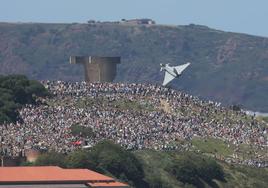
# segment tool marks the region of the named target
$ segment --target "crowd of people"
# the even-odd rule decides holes
[[[262,151],[267,151],[268,147],[268,129],[266,124],[240,111],[235,111],[222,106],[218,103],[210,101],[203,101],[198,98],[179,91],[155,85],[143,84],[109,83],[92,83],[78,82],[74,83],[58,81],[44,81],[43,84],[49,91],[52,95],[46,98],[38,99],[37,105],[27,105],[19,110],[21,121],[0,125],[0,135],[2,154],[10,156],[15,156],[24,155],[25,151],[32,148],[49,151],[54,150],[58,152],[67,153],[82,147],[91,147],[101,140],[106,139],[110,139],[128,149],[134,150],[141,149],[170,150],[188,150],[191,148],[179,144],[181,140],[191,141],[194,137],[203,138],[213,138],[220,139],[229,144],[237,146],[244,144],[249,145]],[[76,135],[72,134],[71,126],[77,125],[91,128],[93,134],[89,136]],[[268,156],[267,152],[262,152],[265,154],[256,156],[257,160],[262,160],[262,166],[267,166]]]

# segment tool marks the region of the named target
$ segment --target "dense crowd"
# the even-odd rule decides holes
[[[24,155],[25,150],[33,148],[44,150],[54,150],[60,152],[67,153],[79,148],[92,146],[103,139],[110,139],[123,146],[128,149],[182,150],[189,149],[187,146],[178,144],[181,140],[190,140],[195,137],[204,138],[210,137],[220,139],[228,143],[238,146],[242,144],[246,144],[264,151],[268,150],[268,141],[267,137],[268,133],[267,125],[240,111],[236,111],[223,107],[218,103],[210,101],[204,101],[182,92],[155,85],[141,84],[109,83],[72,83],[57,81],[43,81],[44,86],[51,92],[52,96],[39,100],[38,105],[28,105],[24,107],[19,111],[22,121],[14,123],[0,125],[0,135],[2,154],[12,156]],[[87,137],[72,134],[71,129],[71,125],[78,125],[92,128],[93,134]],[[267,155],[258,156],[257,158],[267,160]]]

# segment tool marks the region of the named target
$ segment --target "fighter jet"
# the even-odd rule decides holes
[[[179,77],[182,73],[190,64],[189,62],[187,63],[182,65],[176,66],[171,66],[168,64],[160,64],[161,68],[160,71],[165,71],[165,75],[164,80],[162,85],[165,86],[175,78]]]

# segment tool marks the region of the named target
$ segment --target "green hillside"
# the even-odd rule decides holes
[[[35,163],[24,163],[20,165],[56,165],[69,168],[88,168],[118,179],[120,181],[127,183],[133,187],[154,188],[235,188],[266,188],[268,181],[268,168],[256,168],[239,165],[233,165],[214,159],[210,157],[192,152],[160,151],[146,150],[132,151],[128,151],[117,145],[107,141],[103,141],[98,144],[89,150],[78,150],[67,155],[60,154],[55,152],[42,154]]]
[[[135,153],[138,158],[143,162],[143,166],[145,173],[145,178],[149,182],[154,182],[155,187],[182,187],[195,187],[188,184],[184,184],[173,176],[168,172],[168,167],[174,164],[176,160],[183,160],[184,153],[165,152],[147,151],[140,151]],[[201,187],[208,187],[229,188],[233,187],[240,188],[251,188],[260,187],[264,188],[267,184],[268,174],[268,169],[260,169],[243,166],[235,165],[229,165],[229,164],[217,161],[224,170],[224,180],[218,180],[214,179],[211,183],[204,183],[204,186],[198,186]],[[195,156],[197,160],[200,159],[200,155],[199,157]],[[189,156],[194,157],[192,154]],[[155,185],[158,184],[158,186]]]
[[[180,79],[170,85],[197,96],[218,101],[228,105],[233,104],[238,104],[251,110],[268,112],[268,39],[260,37],[214,30],[204,26],[192,25],[185,26],[137,25],[129,25],[105,23],[89,24],[20,24],[0,23],[0,74],[9,74],[13,73],[26,74],[30,79],[83,80],[83,67],[68,64],[69,55],[78,55],[121,56],[123,61],[119,66],[116,81],[129,82],[140,82],[161,83],[164,74],[159,72],[159,63],[181,64],[188,61],[193,62]]]

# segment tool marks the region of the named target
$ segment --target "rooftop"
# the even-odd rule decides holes
[[[60,184],[66,185],[71,184],[78,184],[85,185],[91,187],[128,187],[127,185],[115,181],[114,179],[96,172],[86,169],[65,169],[55,166],[35,166],[33,167],[0,167],[0,185],[28,185],[39,184],[39,186],[46,184],[57,184],[56,188]]]

